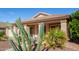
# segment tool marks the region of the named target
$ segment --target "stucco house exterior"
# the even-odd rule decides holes
[[[70,15],[60,14],[49,14],[42,12],[40,12],[38,13],[30,19],[23,21],[22,22],[23,26],[24,25],[25,30],[28,30],[26,28],[27,26],[29,30],[30,28],[30,32],[32,36],[35,35],[39,34],[38,33],[39,27],[39,23],[43,22],[45,25],[45,32],[46,34],[49,30],[49,29],[53,28],[58,27],[65,32],[66,35],[68,35],[68,22],[70,18]],[[19,33],[19,29],[17,28],[15,23],[13,23],[13,29],[18,35]],[[7,28],[6,29],[6,35],[11,36],[12,36],[12,35],[11,31]]]

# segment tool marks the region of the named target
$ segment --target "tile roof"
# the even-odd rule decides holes
[[[65,19],[69,19],[70,17],[70,15],[64,14],[50,14],[43,12],[38,12],[37,14],[32,17],[32,18],[27,20],[27,19],[22,21],[22,23],[27,23],[40,22],[48,21],[53,20],[51,21],[56,20]],[[43,15],[40,17],[38,16]],[[14,24],[15,24],[15,23],[14,22]]]

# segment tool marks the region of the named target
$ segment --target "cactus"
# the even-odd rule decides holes
[[[9,40],[12,46],[14,48],[15,51],[33,51],[33,50],[40,51],[41,50],[41,46],[42,46],[42,40],[44,35],[44,23],[41,23],[39,24],[39,32],[38,35],[39,35],[39,42],[38,43],[37,46],[35,46],[35,48],[32,47],[32,39],[31,38],[30,32],[28,32],[24,29],[24,26],[22,25],[20,18],[16,20],[16,25],[20,32],[20,37],[13,31],[12,26],[8,26],[12,32],[14,37],[16,39],[16,45],[15,42],[11,39]],[[22,40],[22,44],[20,43],[20,39]],[[10,23],[9,25],[11,25]],[[38,39],[37,40],[38,40]],[[23,45],[23,46],[22,46]]]
[[[18,51],[16,50],[21,50],[22,52],[22,48],[20,43],[20,39],[17,34],[13,31],[12,26],[12,24],[8,23],[7,24],[7,25],[13,34],[13,35],[16,40],[18,47],[18,49],[15,44],[11,38],[9,38],[9,41],[14,49],[14,50]]]
[[[18,49],[13,41],[14,40],[9,39],[9,41],[12,47],[15,51],[19,51],[19,49]]]
[[[20,43],[20,39],[18,35],[14,32],[12,28],[11,29],[11,30],[13,34],[15,39],[16,39],[19,50],[23,51],[22,50],[22,48]]]
[[[42,43],[44,35],[44,23],[39,23],[39,34],[38,32],[39,38],[39,42],[37,46],[37,49],[35,49],[39,51],[41,48]]]
[[[24,47],[24,50],[27,50],[25,49],[30,50],[31,45],[31,41],[28,37],[28,35],[25,30],[23,25],[21,24],[21,20],[19,18],[17,21],[16,19],[16,24],[19,30],[20,30],[22,42]]]

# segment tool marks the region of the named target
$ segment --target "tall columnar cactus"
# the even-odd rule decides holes
[[[22,52],[22,49],[20,41],[21,41],[19,36],[14,32],[12,28],[10,28],[16,40],[18,46],[18,50],[21,50]],[[11,42],[13,42],[12,39]]]
[[[20,32],[22,41],[24,48],[24,50],[28,49],[26,50],[31,50],[31,39],[29,39],[28,34],[25,30],[23,25],[22,24],[20,19],[18,19],[17,21],[16,19],[16,24]]]
[[[16,20],[16,25],[20,32],[20,37],[13,31],[12,26],[9,26],[10,30],[12,31],[13,35],[16,40],[16,44],[12,39],[9,40],[11,44],[15,51],[32,51],[33,50],[31,38],[30,32],[27,32],[24,28],[24,27],[21,22],[20,18]],[[44,23],[40,23],[39,26],[39,35],[38,33],[39,37],[39,42],[37,44],[36,48],[34,50],[40,51],[41,50],[43,35],[44,37]],[[22,43],[21,44],[21,42],[22,42]]]
[[[39,34],[38,32],[39,38],[39,42],[37,46],[37,47],[38,52],[41,48],[42,43],[44,35],[44,23],[39,23]]]

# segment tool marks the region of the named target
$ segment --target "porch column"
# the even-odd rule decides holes
[[[45,27],[46,30],[46,34],[49,30],[49,25],[50,24],[46,23],[46,29]]]
[[[29,32],[30,31],[28,26],[26,25],[24,25],[24,30],[25,28],[26,32]]]
[[[19,29],[17,29],[17,33],[19,36]]]
[[[39,34],[38,33],[38,25],[36,23],[35,28],[35,35]]]
[[[18,30],[19,30],[16,26],[16,32],[18,35]]]
[[[16,26],[13,26],[13,29],[16,34],[17,30]]]
[[[61,20],[61,30],[64,31],[68,38],[68,29],[67,24],[67,20]]]
[[[26,30],[26,26],[28,25],[24,25],[24,29]]]

